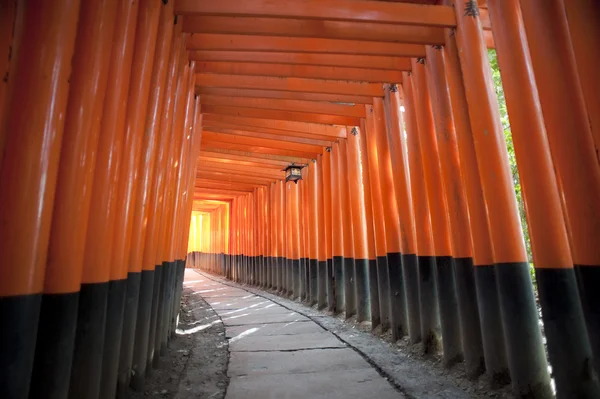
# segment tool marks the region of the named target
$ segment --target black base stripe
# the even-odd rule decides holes
[[[128,272],[126,295],[123,322],[123,328],[121,340],[121,344],[117,382],[117,391],[119,395],[124,395],[127,393],[131,376],[131,368],[133,352],[138,305],[141,276],[141,272]]]
[[[564,398],[600,398],[600,389],[592,361],[592,350],[589,342],[574,269],[570,268],[553,269],[547,268],[537,268],[536,277],[549,356],[549,360],[553,366],[553,376],[555,380],[557,393]]]
[[[468,378],[472,379],[476,378],[485,371],[484,356],[483,347],[474,277],[473,262],[472,258],[454,258],[454,265],[457,299],[458,301],[465,369]]]
[[[528,263],[500,263],[495,265],[497,280],[497,284],[505,338],[509,368],[513,390],[516,396],[548,398],[552,397],[550,378],[547,371],[547,363],[538,321],[538,317]]]
[[[325,308],[327,305],[327,284],[328,286],[327,277],[327,264],[326,260],[321,262],[320,260],[317,262],[318,278],[317,286],[318,290],[318,308],[321,309]]]
[[[75,341],[69,391],[69,398],[92,398],[98,395],[102,373],[102,363],[107,303],[109,283],[82,284],[80,291]]]
[[[369,259],[354,259],[355,273],[356,312],[358,322],[371,321],[371,293],[369,281]]]
[[[333,258],[328,258],[326,262],[326,275],[327,287],[326,291],[327,299],[327,307],[329,311],[335,311],[335,297],[336,299],[335,290],[334,278],[333,267]]]
[[[474,267],[474,274],[480,319],[482,335],[486,373],[492,387],[498,387],[510,383],[504,336],[497,288],[495,267],[492,265],[478,265]]]
[[[402,259],[401,253],[393,253],[391,252],[387,254],[387,270],[389,278],[389,296],[390,300],[389,317],[390,331],[392,335],[392,340],[396,341],[406,335],[407,327],[406,299],[404,285],[404,281]]]
[[[308,284],[309,288],[309,298],[308,302],[311,306],[317,304],[318,300],[318,260],[314,259],[309,259],[309,280]]]
[[[332,258],[333,280],[333,290],[335,297],[335,305],[334,312],[336,313],[345,312],[345,293],[344,276],[343,261],[343,257],[339,256],[335,256]]]
[[[578,281],[580,296],[586,321],[586,324],[590,341],[597,375],[600,375],[600,288],[600,265],[593,266],[589,265],[581,266],[576,266],[575,268]]]
[[[424,354],[429,354],[437,352],[441,345],[440,338],[440,324],[438,306],[438,300],[436,287],[435,270],[436,264],[434,256],[418,256],[417,260],[419,275],[419,290],[420,312],[422,348]]]
[[[454,270],[454,258],[447,256],[436,256],[435,259],[436,266],[437,288],[443,349],[444,364],[448,367],[462,361],[462,351],[460,333],[460,327]]]
[[[162,264],[160,265],[156,265],[154,271],[154,287],[152,299],[149,331],[147,355],[147,359],[146,370],[149,370],[153,367],[158,367],[158,356],[155,356],[155,347],[157,323],[158,311],[160,295],[162,288]]]
[[[79,292],[64,294],[43,294],[42,296],[37,338],[35,346],[35,358],[30,387],[29,398],[43,399],[50,398],[68,398],[69,385],[75,340],[79,299]]]
[[[113,398],[116,393],[118,367],[123,325],[124,309],[127,285],[127,280],[113,280],[109,282],[106,319],[104,350],[102,365],[102,374],[100,390],[100,398]]]
[[[377,280],[379,299],[379,303],[380,323],[383,331],[389,330],[390,324],[390,289],[389,284],[388,261],[387,256],[376,256]]]
[[[404,285],[406,300],[406,307],[408,327],[407,329],[409,336],[410,343],[414,344],[421,341],[421,317],[420,308],[419,285],[419,270],[418,259],[415,254],[402,254],[402,268],[404,280]]]
[[[343,264],[344,276],[345,307],[345,317],[349,318],[356,314],[357,310],[356,303],[356,291],[355,266],[355,262],[353,258],[343,257],[342,260]]]
[[[143,391],[146,373],[148,341],[154,284],[154,270],[143,270],[141,274],[138,307],[133,355],[132,360],[132,373],[130,385],[135,391]]]

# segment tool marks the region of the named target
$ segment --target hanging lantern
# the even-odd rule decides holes
[[[301,169],[305,166],[302,166],[296,165],[293,163],[282,170],[286,172],[286,176],[285,178],[286,182],[291,181],[292,181],[297,184],[297,181],[302,179]]]

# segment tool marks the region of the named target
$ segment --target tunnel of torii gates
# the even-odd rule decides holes
[[[421,345],[425,354],[441,351],[446,367],[463,367],[470,378],[488,378],[492,387],[510,383],[517,397],[540,398],[563,398],[599,398],[600,345],[600,169],[597,154],[600,143],[600,10],[596,0],[424,0],[414,1],[319,0],[29,0],[0,1],[1,84],[0,97],[0,398],[113,398],[129,386],[138,390],[175,333],[185,264],[327,308]],[[496,49],[528,223],[545,339],[542,334],[502,124],[486,49]],[[286,182],[285,167],[301,167],[302,180]]]

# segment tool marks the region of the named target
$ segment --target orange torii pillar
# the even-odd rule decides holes
[[[286,239],[284,271],[284,278],[283,276],[284,285],[283,296],[290,296],[292,293],[292,275],[291,271],[292,265],[292,248],[293,242],[291,238],[293,228],[292,219],[293,206],[292,202],[291,193],[292,188],[291,186],[292,182],[284,182],[285,192],[285,210],[286,228],[285,233]]]
[[[455,265],[452,250],[448,221],[448,206],[444,195],[435,130],[428,86],[425,74],[425,59],[412,60],[412,71],[413,99],[417,115],[417,123],[419,131],[418,138],[426,185],[426,190],[431,218],[436,269],[436,284],[440,317],[444,359],[445,366],[450,366],[462,359],[462,349],[460,337],[460,328],[454,271]]]
[[[297,183],[290,183],[291,192],[290,197],[291,202],[290,206],[291,210],[291,233],[290,237],[291,245],[291,263],[292,285],[292,299],[298,299],[300,296],[301,279],[300,268],[300,233],[299,204],[300,206],[299,197],[299,187]]]
[[[0,267],[0,334],[2,342],[11,343],[0,348],[0,369],[5,370],[0,377],[0,385],[8,397],[28,397],[45,275],[47,253],[60,152],[69,87],[68,77],[71,73],[71,61],[74,51],[79,13],[79,0],[64,0],[56,2],[27,3],[18,8],[22,29],[12,42],[13,54],[7,91],[0,128],[2,147],[0,170],[0,217],[3,221],[0,227],[0,250],[5,265],[18,265],[18,267]],[[45,16],[41,21],[39,15]]]
[[[416,252],[416,238],[413,209],[409,179],[408,161],[406,154],[406,143],[401,108],[400,95],[401,85],[387,85],[385,89],[384,106],[385,119],[387,132],[383,146],[388,145],[388,154],[383,153],[382,157],[390,157],[389,171],[383,173],[391,173],[393,181],[393,189],[400,226],[399,248],[401,259],[402,271],[390,269],[390,288],[393,293],[401,289],[398,284],[403,283],[406,308],[403,316],[402,309],[398,310],[397,317],[398,323],[392,325],[392,336],[398,338],[406,326],[411,344],[417,343],[421,338],[420,330],[419,283],[418,266]],[[388,252],[388,259],[394,265],[396,254],[393,252]],[[392,323],[396,313],[394,301],[392,301]],[[394,252],[394,244],[392,240],[388,246]],[[401,325],[399,321],[405,321],[408,325]],[[398,306],[402,305],[398,300]]]
[[[341,178],[339,170],[339,146],[337,142],[331,146],[330,182],[331,202],[331,230],[332,256],[332,268],[334,288],[334,313],[345,312],[345,293],[344,278],[343,255],[343,233],[344,235],[342,220],[342,196],[339,187],[339,181]]]
[[[499,116],[498,105],[490,77],[490,67],[487,57],[477,5],[463,0],[454,0],[457,22],[456,36],[463,76],[473,136],[491,235],[500,305],[508,359],[513,389],[517,395],[537,395],[534,397],[551,397],[550,379],[547,370],[547,363],[544,353],[527,258],[519,219],[512,178],[509,167],[507,150]]]
[[[360,130],[356,127],[352,128],[347,127],[348,140],[347,161],[347,168],[349,177],[350,197],[354,243],[355,283],[357,321],[361,322],[366,321],[372,323],[372,329],[380,323],[379,308],[379,300],[377,288],[377,274],[373,232],[370,187],[370,181],[368,177],[368,160],[366,150],[366,138],[364,125]]]
[[[269,185],[269,207],[270,213],[269,217],[270,231],[269,237],[270,241],[270,258],[268,264],[268,289],[275,289],[276,285],[276,272],[278,252],[277,237],[277,208],[276,197],[277,187],[275,181]]]
[[[325,236],[326,232],[324,206],[323,155],[318,155],[316,160],[314,177],[316,180],[315,186],[316,194],[316,201],[317,225],[315,231],[317,235],[317,266],[318,270],[317,293],[317,305],[320,310],[327,306],[327,264],[326,243]]]
[[[508,369],[498,294],[496,287],[496,277],[490,232],[473,139],[468,107],[455,37],[454,30],[446,29],[446,44],[443,49],[445,58],[445,64],[448,86],[457,138],[461,169],[468,206],[471,240],[473,252],[474,274],[482,337],[486,373],[493,386],[509,383]]]
[[[457,141],[446,77],[444,58],[441,48],[431,46],[426,48],[427,60],[426,70],[436,130],[438,139],[437,144],[442,174],[443,191],[445,196],[448,209],[448,218],[449,226],[452,232],[450,236],[454,261],[454,271],[459,312],[461,339],[467,376],[474,379],[484,372],[484,357],[473,266],[471,241],[470,236],[469,216],[467,208],[466,195],[461,172]]]
[[[338,185],[340,196],[342,216],[342,235],[343,245],[342,249],[343,255],[343,279],[345,298],[345,316],[347,319],[356,314],[356,292],[355,269],[354,229],[352,217],[350,194],[350,176],[347,162],[348,156],[348,146],[347,139],[341,139],[337,142],[339,147],[338,168],[339,174]]]
[[[326,285],[327,307],[329,311],[334,311],[335,307],[335,291],[333,270],[332,247],[332,203],[331,180],[331,172],[332,164],[331,147],[326,147],[322,155],[321,181],[323,193],[323,198],[324,240],[324,249],[326,261],[325,270],[326,268]]]
[[[418,271],[418,281],[420,324],[420,333],[423,344],[423,353],[434,353],[439,348],[439,315],[435,276],[435,262],[431,221],[420,150],[418,137],[420,132],[417,122],[417,117],[414,102],[412,79],[409,73],[403,72],[404,104],[407,116],[406,121],[406,138],[412,200],[416,237],[416,248]]]
[[[594,117],[588,118],[584,96],[588,89],[581,89],[564,9],[560,3],[547,5],[534,0],[529,4],[520,4],[531,57],[531,65],[537,84],[539,99],[532,108],[539,116],[540,104],[543,117],[538,119],[540,135],[545,124],[547,136],[543,147],[537,146],[546,156],[545,171],[536,173],[529,186],[523,184],[528,218],[530,224],[534,261],[550,361],[552,365],[558,397],[600,397],[598,382],[586,377],[591,371],[586,364],[592,355],[582,315],[584,309],[595,354],[596,373],[600,370],[600,310],[598,290],[600,261],[598,245],[600,238],[600,170],[592,133]],[[516,75],[508,76],[506,80],[512,83],[513,97],[509,98],[507,85],[507,105],[509,110],[523,111],[522,81],[514,82]],[[493,10],[500,13],[500,6],[504,7],[501,17],[492,21],[499,25],[506,20],[508,11],[518,15],[518,5],[510,1],[502,5],[493,2]],[[522,37],[523,29],[516,23],[502,25],[495,34],[499,37],[510,30],[513,34],[508,46],[514,46],[514,34]],[[505,48],[498,50],[498,59],[513,70],[519,67],[518,62]],[[520,133],[528,139],[532,138],[531,128],[525,129],[524,123]],[[574,264],[580,277],[581,298],[576,284]],[[547,203],[541,204],[534,196],[542,191]],[[523,158],[531,159],[530,150],[523,149]],[[538,176],[545,172],[547,186],[543,184]],[[560,58],[556,63],[547,61],[558,54]],[[527,82],[532,82],[529,72]],[[561,214],[561,205],[564,213],[564,220]]]
[[[396,198],[396,191],[394,187],[394,175],[387,130],[389,121],[386,117],[384,99],[374,97],[373,108],[376,130],[376,134],[374,146],[377,157],[382,198],[382,206],[384,218],[387,271],[387,276],[389,287],[389,321],[392,338],[397,340],[406,334],[407,324],[406,299],[402,266],[400,219]],[[385,85],[387,93],[393,86],[397,91],[397,86]]]
[[[92,264],[84,262],[87,230],[95,163],[100,126],[94,119],[101,119],[109,66],[108,58],[111,50],[117,9],[115,4],[101,0],[84,3],[79,10],[79,21],[69,83],[69,99],[65,115],[64,127],[48,247],[44,286],[37,333],[36,353],[29,397],[42,398],[49,395],[66,398],[68,394],[73,355],[76,344],[76,329],[82,329],[78,322],[78,304],[83,296],[89,300],[90,288],[80,292],[82,279],[92,279],[96,290],[106,292],[110,270],[110,263],[104,255]],[[101,374],[102,348],[95,345],[88,347],[90,363],[85,364],[94,392],[98,391]],[[102,240],[100,245],[107,245],[106,236],[100,230],[94,238]]]
[[[307,169],[306,179],[307,181],[308,201],[307,205],[309,222],[309,277],[308,281],[309,293],[309,298],[308,302],[311,307],[318,303],[318,215],[318,197],[317,199],[318,192],[317,187],[318,181],[317,177],[316,160],[311,160]]]
[[[367,218],[367,223],[372,224],[373,228],[377,280],[371,280],[371,284],[377,284],[378,300],[379,306],[380,322],[383,332],[389,328],[390,291],[389,286],[389,278],[387,254],[387,245],[385,219],[386,215],[384,214],[382,192],[380,178],[380,166],[379,155],[377,145],[377,137],[382,127],[379,120],[377,120],[373,109],[373,105],[365,105],[366,113],[366,128],[363,136],[366,143],[368,171],[370,185],[364,187],[371,193],[371,218]]]
[[[302,210],[302,221],[303,227],[302,231],[303,249],[301,262],[302,284],[303,296],[302,300],[309,303],[310,297],[310,255],[310,244],[309,231],[310,227],[308,202],[309,198],[309,184],[306,179],[308,171],[308,166],[307,166],[301,170],[303,179],[298,183],[301,185],[300,192],[300,198]]]

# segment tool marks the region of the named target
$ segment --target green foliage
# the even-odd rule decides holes
[[[488,54],[491,67],[494,86],[498,100],[502,125],[507,146],[509,160],[515,191],[524,238],[529,262],[533,261],[528,226],[526,218],[525,204],[524,200],[519,176],[510,126],[499,68],[495,50],[489,49]],[[532,278],[534,278],[534,272],[532,266]]]

